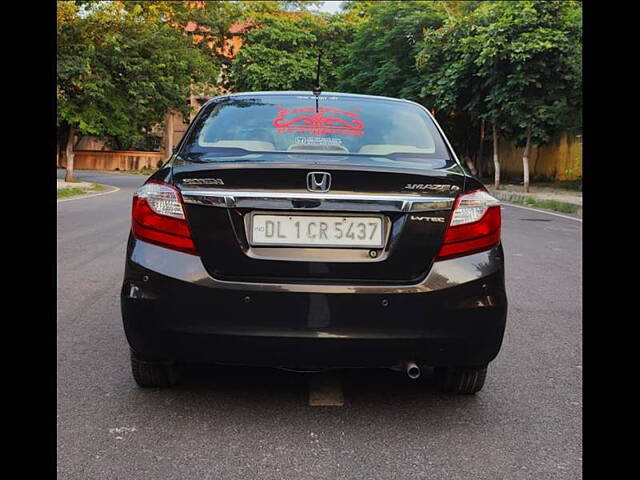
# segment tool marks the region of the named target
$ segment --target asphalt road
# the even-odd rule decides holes
[[[309,376],[267,369],[201,367],[190,370],[181,385],[169,390],[144,390],[136,387],[129,371],[128,349],[121,323],[118,294],[123,273],[132,192],[145,180],[143,176],[78,171],[81,179],[117,186],[116,193],[58,203],[58,297],[57,314],[58,478],[63,479],[366,479],[580,479],[582,474],[582,297],[581,222],[510,206],[503,206],[503,232],[510,306],[507,329],[501,353],[490,366],[485,389],[475,396],[451,396],[439,393],[427,381],[416,384],[398,372],[373,370],[341,373],[344,407],[311,407],[308,403]]]

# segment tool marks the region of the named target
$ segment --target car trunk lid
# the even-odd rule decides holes
[[[464,173],[456,164],[437,169],[426,169],[419,159],[365,158],[349,158],[330,156],[313,156],[256,154],[248,161],[229,159],[206,163],[173,162],[172,183],[181,190],[188,220],[196,247],[209,274],[219,279],[233,281],[290,283],[303,282],[379,284],[386,283],[415,283],[427,274],[442,242],[455,197],[464,189]],[[272,215],[312,215],[345,217],[363,215],[381,215],[385,229],[384,247],[380,248],[351,248],[279,246],[252,246],[249,231],[252,216],[260,213]],[[327,173],[332,178],[329,192],[310,191],[307,176],[313,172]]]

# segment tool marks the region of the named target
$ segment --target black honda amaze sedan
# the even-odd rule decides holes
[[[175,384],[180,365],[191,363],[268,366],[305,371],[354,367],[398,368],[412,378],[418,378],[424,366],[434,367],[437,385],[448,392],[475,393],[483,387],[489,362],[496,357],[502,342],[507,312],[499,203],[463,168],[438,124],[424,107],[406,100],[353,94],[296,92],[267,92],[225,95],[208,101],[198,113],[170,160],[135,192],[121,301],[124,329],[130,346],[133,375],[139,386],[157,387]]]

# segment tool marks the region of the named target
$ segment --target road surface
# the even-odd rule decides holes
[[[509,308],[508,324],[501,353],[490,366],[485,389],[475,396],[452,396],[439,393],[427,382],[417,383],[396,372],[375,370],[343,372],[340,377],[343,407],[309,407],[309,379],[306,375],[267,369],[199,367],[189,370],[181,385],[169,390],[144,390],[136,387],[129,371],[128,348],[122,328],[119,307],[119,290],[123,274],[132,193],[146,177],[121,173],[77,172],[79,179],[120,187],[116,193],[58,203],[58,293],[57,314],[58,478],[63,479],[360,479],[581,479],[582,459],[582,298],[581,221],[511,206],[503,206],[503,242],[505,251]]]

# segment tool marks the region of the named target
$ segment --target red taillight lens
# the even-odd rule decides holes
[[[192,254],[197,255],[188,224],[185,217],[183,205],[179,191],[169,184],[158,182],[149,182],[138,189],[133,198],[132,215],[132,228],[134,236],[138,239],[164,247]]]
[[[446,232],[443,244],[435,260],[441,260],[458,256],[466,255],[491,248],[500,242],[501,213],[498,201],[483,190],[476,190],[459,196],[456,200],[449,225]]]

